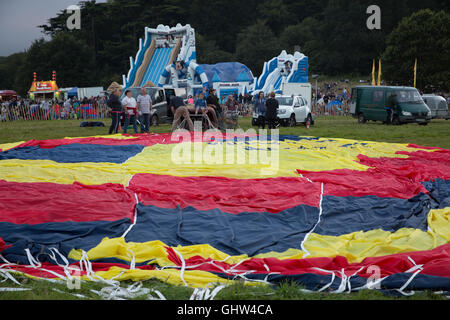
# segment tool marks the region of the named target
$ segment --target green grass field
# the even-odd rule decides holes
[[[308,129],[300,125],[292,128],[280,128],[280,134],[303,135],[336,138],[344,138],[371,141],[379,141],[401,143],[414,143],[419,145],[440,147],[450,149],[450,121],[440,120],[434,120],[427,126],[412,124],[397,126],[388,126],[377,123],[358,124],[356,120],[350,117],[321,117],[316,120],[315,125]],[[340,300],[417,299],[424,300],[447,299],[444,296],[430,292],[419,292],[410,297],[396,298],[385,296],[379,292],[370,290],[364,290],[354,293],[346,293],[336,294],[324,292],[320,293],[306,293],[295,283],[285,283],[276,287],[263,286],[249,287],[239,284],[225,288],[217,294],[216,299],[242,300],[256,300],[287,299],[302,300],[307,299]],[[107,134],[111,119],[106,119],[104,127],[80,128],[80,120],[32,121],[27,121],[4,122],[0,123],[0,143],[5,143],[38,139],[52,139],[56,138],[101,135]],[[16,274],[16,279],[21,283],[23,288],[30,288],[30,291],[12,292],[0,292],[0,299],[49,299],[53,300],[66,299],[83,299],[72,294],[81,294],[86,299],[97,299],[101,298],[90,290],[100,290],[105,284],[86,282],[82,282],[80,289],[68,289],[65,282],[57,283],[52,283],[42,280],[34,280]],[[158,290],[168,299],[185,300],[191,296],[193,289],[185,287],[179,287],[155,280],[148,280],[143,282],[144,287]],[[251,127],[251,118],[240,118],[240,127],[245,130]],[[152,127],[150,132],[168,132],[171,127],[167,124],[156,127]],[[0,283],[0,287],[20,287],[9,280]],[[122,287],[127,287],[133,283],[128,281],[120,283]],[[144,299],[147,297],[139,296],[135,299]]]

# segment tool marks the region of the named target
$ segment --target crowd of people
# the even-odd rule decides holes
[[[0,119],[2,122],[20,120],[58,120],[81,119],[100,119],[109,117],[109,111],[106,105],[105,97],[96,96],[98,97],[85,98],[81,99],[74,98],[60,99],[55,98],[53,99],[16,99],[0,101]]]
[[[337,82],[331,83],[324,83],[323,88],[317,88],[317,98],[315,90],[313,90],[312,95],[312,112],[317,115],[331,115],[350,116],[350,103],[351,95],[346,87],[340,88]]]

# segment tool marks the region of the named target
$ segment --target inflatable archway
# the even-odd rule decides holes
[[[170,83],[177,88],[180,84],[180,80],[185,80],[187,87],[192,88],[194,87],[194,80],[197,75],[200,80],[202,87],[208,89],[209,85],[208,79],[206,74],[202,67],[195,62],[191,60],[187,65],[182,61],[178,61],[167,66],[162,73],[157,86],[163,86],[168,83]]]

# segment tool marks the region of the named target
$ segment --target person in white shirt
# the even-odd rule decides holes
[[[141,133],[149,133],[150,121],[151,112],[152,106],[152,101],[150,96],[146,93],[146,89],[145,88],[141,88],[141,93],[137,98],[137,103],[140,116],[140,125]]]
[[[139,110],[137,108],[137,103],[134,97],[132,97],[132,93],[130,90],[126,90],[125,95],[126,95],[122,100],[122,104],[125,111],[125,120],[124,127],[123,129],[125,134],[127,133],[127,129],[130,122],[132,123],[135,133],[138,133],[137,125],[136,116]]]

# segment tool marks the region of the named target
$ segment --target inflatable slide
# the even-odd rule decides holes
[[[264,63],[263,70],[260,76],[256,79],[254,91],[262,91],[266,94],[274,90],[277,93],[281,92],[283,83],[308,83],[308,57],[297,51],[292,55],[283,50],[279,56],[275,57],[269,61]]]
[[[139,49],[134,59],[130,56],[130,68],[128,74],[123,76],[123,88],[131,87],[156,86],[160,79],[161,74],[164,72],[166,67],[172,65],[177,59],[180,53],[188,54],[195,59],[195,45],[194,30],[188,25],[182,26],[178,23],[177,26],[172,28],[162,25],[158,25],[156,29],[145,27],[145,39],[139,39]]]

